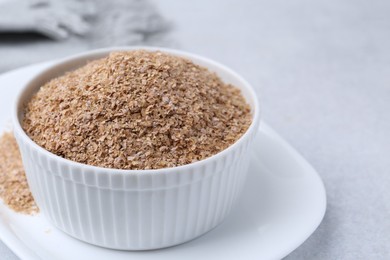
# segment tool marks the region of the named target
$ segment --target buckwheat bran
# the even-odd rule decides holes
[[[53,153],[65,158],[90,165],[122,169],[155,169],[178,166],[205,159],[225,149],[236,141],[247,130],[252,120],[250,108],[238,89],[224,82],[214,73],[185,59],[159,52],[142,51],[112,52],[108,57],[90,62],[82,67],[52,80],[41,87],[26,106],[23,128],[36,143]]]
[[[17,212],[28,214],[37,213],[39,210],[36,205],[29,189],[25,174],[19,149],[13,134],[9,132],[5,132],[0,137],[0,197],[6,205]]]

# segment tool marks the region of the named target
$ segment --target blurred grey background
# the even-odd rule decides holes
[[[301,153],[317,169],[324,181],[328,197],[328,208],[323,222],[315,233],[286,259],[390,259],[390,14],[390,1],[332,0],[217,1],[177,1],[173,0],[157,1],[66,1],[87,4],[82,10],[68,6],[61,6],[59,12],[48,10],[64,32],[53,33],[50,28],[40,28],[40,33],[47,35],[5,33],[0,35],[0,72],[37,62],[60,57],[88,49],[114,45],[144,44],[179,48],[209,57],[227,65],[240,73],[255,86],[261,99],[264,119]],[[0,259],[17,259],[0,241]],[[75,16],[72,23],[63,25],[60,17]],[[24,23],[15,25],[11,20],[11,26],[22,28]],[[0,31],[3,14],[0,5]],[[6,1],[31,1],[27,0],[0,0],[0,4]],[[34,6],[43,8],[45,3]]]

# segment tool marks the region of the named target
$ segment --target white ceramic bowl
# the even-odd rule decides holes
[[[19,94],[13,113],[14,133],[20,148],[30,188],[38,206],[43,214],[57,227],[73,237],[92,244],[115,249],[132,250],[147,250],[173,246],[194,239],[215,227],[226,217],[239,194],[245,180],[251,152],[251,145],[256,135],[259,122],[259,108],[255,93],[250,85],[233,71],[213,61],[185,52],[159,48],[135,47],[123,47],[88,52],[59,61],[30,80]],[[79,163],[65,159],[49,152],[32,141],[21,127],[24,106],[38,89],[49,80],[84,65],[88,61],[104,57],[113,51],[136,49],[158,50],[186,58],[217,73],[225,82],[230,83],[241,89],[242,93],[251,107],[253,115],[253,121],[246,133],[234,144],[218,154],[201,161],[178,167],[153,170],[125,170],[102,168]]]

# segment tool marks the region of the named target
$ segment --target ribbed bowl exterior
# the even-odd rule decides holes
[[[166,174],[130,175],[118,173],[111,173],[110,169],[104,170],[92,170],[79,165],[69,165],[65,161],[47,157],[38,150],[23,142],[22,138],[16,135],[22,155],[30,188],[37,203],[42,212],[55,226],[74,237],[92,244],[116,249],[137,250],[157,249],[182,243],[197,237],[212,229],[220,223],[230,211],[244,183],[249,162],[248,151],[252,138],[248,138],[233,150],[209,164],[205,164],[188,172],[183,172],[179,169]]]
[[[207,67],[218,74],[224,80],[239,87],[253,109],[253,121],[247,132],[234,144],[218,154],[199,162],[174,168],[139,171],[129,171],[96,167],[70,161],[50,153],[32,141],[23,130],[20,123],[23,117],[23,106],[45,81],[82,65],[87,61],[106,56],[110,51],[140,48],[138,47],[100,50],[75,56],[59,62],[32,79],[20,93],[15,105],[13,116],[14,133],[20,148],[28,182],[35,200],[41,211],[51,223],[71,236],[86,242],[108,248],[127,250],[146,250],[167,247],[186,242],[205,233],[221,223],[231,209],[241,190],[246,178],[252,144],[257,132],[259,121],[258,103],[253,90],[246,81],[229,69],[212,61],[192,54],[166,49],[159,50],[188,58],[199,64]]]

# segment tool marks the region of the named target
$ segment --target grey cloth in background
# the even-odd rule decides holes
[[[33,32],[39,33],[55,40],[59,40],[67,38],[72,34],[83,35],[89,31],[90,27],[86,19],[95,15],[96,13],[95,3],[90,1],[70,0],[66,1],[46,0],[3,0],[0,4],[0,32],[18,33]]]
[[[70,0],[66,1],[56,0],[0,0],[0,72],[2,72],[26,65],[57,58],[91,49],[112,46],[137,45],[170,46],[175,43],[169,38],[169,30],[172,25],[161,16],[155,6],[148,1],[132,0],[114,0],[110,1],[98,0]]]

